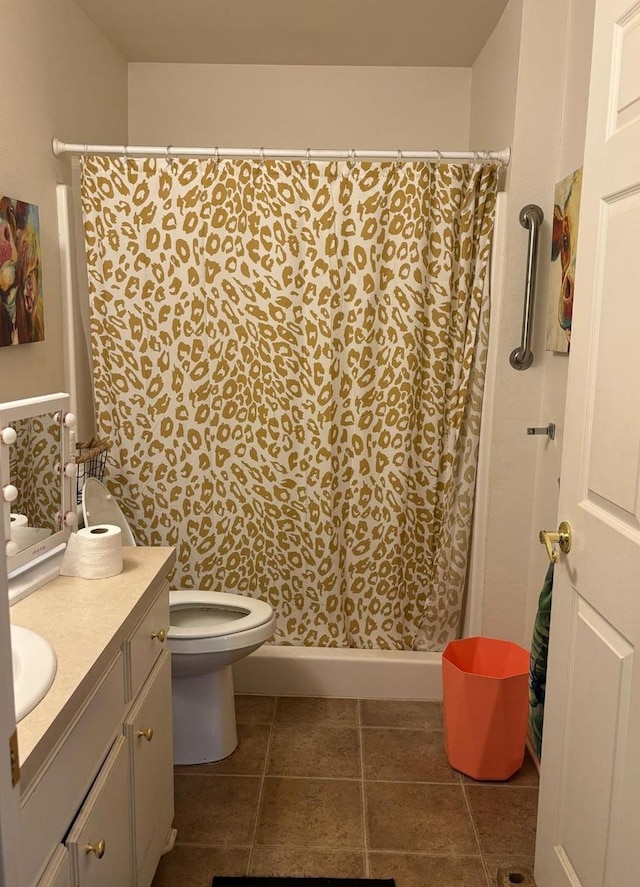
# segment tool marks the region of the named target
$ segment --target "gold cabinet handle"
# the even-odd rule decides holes
[[[572,545],[572,530],[570,524],[566,521],[562,521],[559,525],[557,532],[541,530],[539,534],[539,541],[544,544],[550,561],[554,564],[558,562],[560,552],[552,547],[556,544],[563,553],[569,553]]]
[[[153,639],[157,639],[160,643],[164,643],[166,636],[166,632],[164,629],[160,629],[159,631],[152,633],[151,638]]]
[[[151,726],[143,730],[137,731],[137,737],[146,739],[149,743],[152,741],[154,733],[153,729]]]
[[[100,839],[97,843],[93,844],[89,844],[85,845],[85,850],[87,854],[94,853],[97,859],[102,859],[105,853],[106,847],[106,843],[104,839]]]

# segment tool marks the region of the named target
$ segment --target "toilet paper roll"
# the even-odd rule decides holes
[[[60,569],[60,574],[88,579],[95,579],[106,578],[119,574],[123,570],[121,532],[119,527],[107,524],[103,524],[81,529],[70,535]]]
[[[11,522],[11,527],[28,526],[28,520],[27,516],[22,514],[11,512],[10,516]]]

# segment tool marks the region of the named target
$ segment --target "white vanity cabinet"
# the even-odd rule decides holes
[[[170,654],[165,640],[169,627],[169,589],[165,578],[174,556],[165,548],[161,571],[141,570],[141,578],[151,574],[143,590],[127,608],[127,595],[117,583],[119,577],[90,584],[88,596],[99,589],[114,589],[114,598],[103,601],[103,621],[113,621],[113,629],[103,627],[105,636],[111,632],[111,640],[92,653],[94,665],[80,680],[73,717],[65,720],[60,712],[21,766],[26,778],[21,800],[23,887],[150,887],[160,856],[173,842],[173,767]],[[56,618],[65,619],[61,603],[76,586],[81,596],[83,579],[63,580],[61,576],[15,606],[15,621],[44,633],[37,619],[37,600],[29,601],[39,594],[51,607],[58,587]],[[67,628],[67,638],[77,637],[67,674],[65,658],[58,652],[61,691],[82,653],[80,648],[99,613],[94,605],[93,615],[85,612],[86,624]],[[131,586],[137,566],[155,558],[138,548],[125,555],[126,580]],[[38,707],[19,725],[26,724],[24,735],[31,740],[31,720],[35,730]],[[68,620],[78,602],[70,598]],[[62,643],[63,629],[59,631],[58,650]],[[96,600],[84,600],[89,610]]]

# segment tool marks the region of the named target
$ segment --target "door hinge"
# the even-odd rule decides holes
[[[9,740],[10,758],[11,772],[12,787],[15,787],[18,783],[20,779],[20,771],[18,747],[17,728],[10,737]]]

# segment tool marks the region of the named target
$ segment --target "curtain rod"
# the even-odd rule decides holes
[[[54,137],[51,142],[54,155],[58,157],[65,153],[79,155],[93,154],[98,155],[121,155],[128,158],[137,157],[212,157],[218,159],[244,158],[261,160],[272,159],[328,160],[376,160],[413,161],[419,160],[497,162],[505,166],[509,165],[511,153],[510,147],[497,151],[430,151],[344,150],[237,148],[211,148],[166,146],[96,145],[66,143]]]

